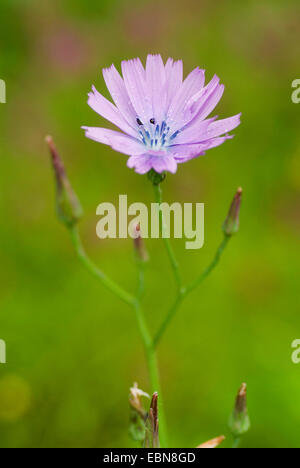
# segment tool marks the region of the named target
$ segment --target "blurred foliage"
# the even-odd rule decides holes
[[[299,2],[290,0],[236,1],[184,0],[147,1],[95,0],[1,0],[0,59],[0,77],[7,82],[7,104],[0,106],[1,145],[0,204],[2,219],[0,231],[0,337],[7,342],[7,365],[0,365],[0,447],[123,447],[133,443],[128,438],[128,389],[135,379],[148,391],[148,380],[141,344],[132,312],[99,286],[78,263],[65,230],[55,219],[53,176],[44,139],[45,135],[52,134],[64,159],[70,179],[83,204],[86,214],[81,224],[81,231],[88,251],[105,271],[130,290],[136,287],[136,274],[131,242],[126,240],[99,241],[96,236],[96,206],[103,201],[117,202],[118,194],[128,193],[129,201],[152,201],[151,187],[147,179],[126,168],[124,156],[84,138],[80,125],[102,125],[103,121],[86,105],[86,95],[92,83],[107,95],[100,72],[101,67],[138,55],[144,60],[148,52],[159,52],[165,57],[184,58],[185,73],[197,65],[207,69],[207,79],[217,72],[226,86],[224,97],[217,109],[218,116],[230,116],[242,111],[242,124],[235,132],[236,138],[181,167],[175,176],[169,175],[164,183],[165,201],[205,202],[205,247],[199,252],[185,250],[182,240],[173,241],[185,278],[191,279],[209,262],[221,237],[221,226],[234,192],[240,184],[244,190],[240,232],[232,241],[218,269],[201,288],[186,301],[158,349],[170,439],[173,447],[190,447],[225,431],[236,390],[243,380],[248,383],[248,400],[252,429],[243,440],[243,447],[299,447],[298,427],[300,415],[300,368],[290,362],[291,342],[299,336],[300,321],[299,310],[300,156],[299,107],[291,102],[291,83],[299,69]],[[158,240],[146,242],[151,258],[147,272],[147,316],[154,331],[172,300],[173,280],[162,243]]]

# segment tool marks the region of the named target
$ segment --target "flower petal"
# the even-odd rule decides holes
[[[134,170],[140,174],[144,174],[150,170],[150,169],[154,169],[156,172],[161,173],[164,171],[169,171],[167,172],[175,173],[177,169],[177,163],[172,155],[166,153],[162,156],[154,156],[148,153],[140,155],[135,155],[130,157],[127,162],[127,167],[136,169]]]
[[[209,138],[213,138],[222,135],[231,131],[235,128],[240,125],[241,121],[240,122],[241,113],[240,113],[236,115],[235,116],[220,120],[218,120],[210,124],[207,131],[206,137]]]
[[[147,87],[150,97],[152,104],[152,116],[157,122],[161,122],[165,118],[166,110],[167,97],[166,76],[165,67],[162,59],[160,55],[153,55],[149,54],[147,57],[146,66],[146,81]]]
[[[176,163],[179,164],[187,162],[198,157],[203,156],[207,153],[204,152],[202,152],[188,156],[184,158],[176,158],[174,159],[178,162]]]
[[[211,118],[200,122],[197,120],[194,125],[188,126],[181,131],[179,133],[174,140],[174,144],[179,144],[198,143],[208,139],[207,132],[215,118]]]
[[[203,87],[204,81],[204,70],[200,70],[198,67],[189,74],[180,87],[171,102],[170,107],[168,111],[167,119],[170,127],[170,132],[174,132],[178,129],[183,127],[185,123],[184,116],[185,111],[185,107],[191,97]]]
[[[235,128],[240,124],[240,119],[241,113],[240,113],[232,117],[220,120],[215,121],[216,117],[202,121],[197,119],[194,122],[194,124],[188,126],[180,132],[174,141],[174,144],[178,144],[201,143],[207,141],[211,139],[229,132]]]
[[[148,123],[152,116],[152,106],[148,91],[146,85],[146,73],[139,58],[131,60],[122,62],[122,71],[126,88],[128,94],[134,109],[135,109],[137,116],[143,124]]]
[[[119,132],[112,130],[104,128],[96,127],[82,127],[85,131],[85,136],[95,141],[111,146],[115,150],[121,153],[129,155],[134,155],[141,154],[145,152],[145,147],[137,140]]]
[[[169,147],[171,154],[173,155],[177,162],[184,162],[188,160],[203,154],[208,150],[215,147],[219,146],[227,140],[233,138],[233,136],[225,136],[223,137],[213,138],[210,140],[205,141],[201,143],[176,145]]]
[[[103,96],[98,92],[94,86],[92,86],[92,91],[88,95],[88,105],[96,112],[107,120],[112,123],[118,127],[126,133],[132,136],[137,136],[137,131],[131,128],[128,124],[124,119],[117,107],[109,101]]]
[[[151,161],[151,157],[150,157],[146,154],[142,154],[144,155],[136,156],[131,156],[128,160],[126,165],[130,168],[134,168],[136,172],[140,174],[144,174],[148,172],[148,171],[152,169]]]
[[[198,115],[203,106],[207,100],[211,95],[219,84],[220,80],[218,76],[215,74],[211,81],[204,87],[192,96],[186,106],[184,120],[187,122],[192,122],[194,118]]]
[[[117,70],[114,65],[110,65],[112,67],[103,69],[103,76],[107,87],[116,105],[120,112],[128,123],[134,128],[136,128],[136,112],[133,107],[129,98],[124,82],[122,78]]]
[[[217,86],[213,88],[214,89],[206,93],[205,98],[203,95],[203,100],[199,107],[199,109],[192,121],[190,123],[197,119],[199,121],[203,120],[213,111],[220,100],[224,92],[224,85],[217,85]]]
[[[183,64],[182,59],[174,62],[172,58],[169,58],[166,63],[165,67],[167,84],[167,108],[169,108],[171,102],[178,90],[182,84],[183,78]]]
[[[202,121],[196,120],[194,124],[188,126],[183,130],[179,134],[174,141],[174,144],[178,144],[201,143],[222,135],[229,132],[235,128],[240,124],[240,119],[241,113],[229,118],[215,121],[216,117]]]
[[[167,172],[175,173],[177,169],[177,163],[172,155],[168,154],[164,155],[166,156],[160,157],[155,156],[151,157],[152,167],[156,172],[161,173],[164,171],[169,171]]]

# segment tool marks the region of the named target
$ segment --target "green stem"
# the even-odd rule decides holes
[[[141,300],[144,294],[145,288],[145,263],[143,260],[137,259],[138,275],[137,299]]]
[[[158,394],[159,420],[159,438],[161,447],[167,447],[166,436],[166,427],[163,407],[162,402],[162,396],[161,392],[159,374],[155,349],[152,338],[149,331],[142,308],[141,303],[144,291],[144,285],[145,261],[136,256],[136,260],[138,272],[138,279],[137,298],[134,306],[137,320],[145,351],[149,374],[152,395],[156,391]]]
[[[136,315],[138,326],[144,346],[147,363],[149,371],[152,392],[158,391],[159,397],[159,414],[160,440],[162,448],[167,446],[165,427],[165,422],[159,378],[159,374],[158,369],[155,349],[152,340],[141,306],[140,302],[144,289],[144,266],[142,262],[139,262],[139,277],[137,297],[136,298],[128,293],[109,278],[93,263],[87,255],[83,247],[77,227],[73,226],[70,230],[71,238],[77,254],[81,262],[87,269],[92,274],[109,290],[116,296],[126,303],[133,307]]]
[[[229,236],[225,236],[217,251],[213,260],[210,264],[198,278],[185,288],[181,288],[178,293],[177,298],[164,319],[159,329],[154,338],[153,343],[155,348],[156,348],[167,328],[185,297],[203,282],[209,275],[217,265],[219,262],[222,254],[230,238]]]
[[[153,188],[154,186],[155,199],[159,206],[159,217],[160,223],[162,227],[162,236],[167,252],[171,265],[177,285],[178,291],[180,291],[182,285],[181,274],[180,276],[179,266],[169,240],[166,236],[166,227],[162,211],[160,207],[162,200],[162,191],[160,185],[155,185],[154,183]]]
[[[241,439],[239,438],[234,438],[233,445],[232,443],[232,448],[239,448],[240,443]]]
[[[186,290],[186,294],[188,294],[196,288],[202,283],[218,264],[220,260],[221,256],[231,237],[225,235],[223,240],[220,245],[218,249],[213,260],[200,276],[189,285],[187,286]]]
[[[76,226],[73,226],[70,230],[71,238],[77,254],[80,260],[87,269],[102,282],[102,284],[116,296],[126,303],[132,306],[135,302],[135,298],[127,292],[102,272],[90,259],[87,255],[82,245],[78,230]]]
[[[225,236],[212,262],[204,272],[193,282],[186,288],[182,288],[182,283],[178,265],[173,251],[168,239],[163,236],[170,261],[178,287],[178,293],[174,303],[164,320],[153,340],[152,340],[140,303],[144,290],[144,266],[143,262],[138,262],[138,270],[139,276],[137,298],[131,295],[103,273],[90,259],[83,248],[77,227],[73,226],[70,230],[71,238],[77,254],[83,265],[109,290],[116,296],[126,303],[134,308],[140,333],[142,338],[150,377],[151,387],[152,393],[158,392],[159,398],[159,415],[160,439],[161,447],[167,447],[165,418],[161,392],[159,374],[155,349],[168,326],[186,295],[195,289],[210,273],[217,265],[230,237]],[[154,186],[157,203],[161,204],[161,190],[159,186]],[[160,211],[160,217],[163,233],[165,233],[165,226],[161,209]],[[235,440],[234,444],[239,444],[239,440]]]
[[[176,313],[185,296],[185,290],[182,290],[177,296],[174,303],[167,314],[162,323],[153,340],[153,346],[156,348],[158,344],[166,330],[172,319]]]
[[[153,346],[152,339],[148,329],[142,309],[139,301],[137,300],[135,303],[135,311],[138,324],[139,328],[142,338],[145,350],[146,358],[148,366],[150,379],[151,389],[152,395],[155,391],[158,393],[159,423],[159,434],[160,444],[162,448],[167,447],[166,427],[164,413],[164,409],[162,401],[162,394],[160,385],[160,381],[158,367],[157,363],[156,352]]]

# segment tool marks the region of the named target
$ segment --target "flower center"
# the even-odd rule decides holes
[[[149,149],[158,151],[164,149],[171,145],[172,140],[178,135],[179,131],[177,131],[170,135],[169,132],[170,128],[164,120],[161,124],[156,123],[155,119],[152,117],[149,121],[150,125],[146,125],[137,117],[138,130],[140,137],[144,145]]]

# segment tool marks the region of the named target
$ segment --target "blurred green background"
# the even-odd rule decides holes
[[[163,185],[165,201],[205,202],[205,247],[199,251],[185,251],[183,241],[172,241],[186,281],[193,278],[209,263],[221,238],[221,226],[234,192],[240,184],[244,190],[240,232],[230,244],[217,271],[185,302],[163,339],[158,352],[170,441],[173,447],[192,447],[227,430],[227,422],[237,390],[243,380],[248,384],[252,429],[243,440],[243,447],[300,447],[298,430],[300,419],[300,367],[291,362],[291,342],[300,336],[299,291],[300,173],[299,105],[291,103],[291,84],[299,72],[299,1],[172,0],[154,1],[89,0],[0,0],[0,77],[7,83],[7,104],[0,104],[1,145],[0,194],[1,223],[0,232],[0,338],[7,342],[7,365],[0,364],[0,447],[123,447],[136,445],[128,438],[128,389],[135,380],[146,391],[149,387],[142,346],[132,311],[100,286],[78,263],[65,228],[57,222],[54,209],[54,183],[44,136],[53,135],[86,213],[80,228],[88,252],[106,272],[132,292],[137,282],[131,240],[99,240],[96,236],[96,206],[103,201],[116,202],[119,194],[127,193],[129,202],[140,201],[151,203],[153,194],[148,180],[126,168],[126,157],[85,138],[80,125],[103,125],[104,121],[85,104],[92,83],[107,96],[100,70],[104,67],[138,55],[144,60],[149,51],[184,60],[185,75],[197,65],[207,70],[207,79],[217,72],[227,89],[216,111],[222,118],[242,111],[242,125],[235,130],[236,138],[179,168],[177,175],[169,175]],[[151,328],[154,332],[173,298],[174,282],[161,240],[148,240],[147,245],[151,259],[147,271],[146,311]],[[230,436],[223,446],[230,446]]]

